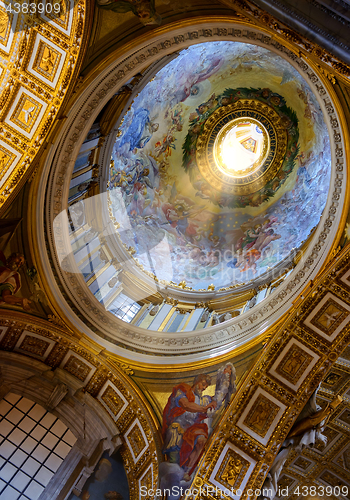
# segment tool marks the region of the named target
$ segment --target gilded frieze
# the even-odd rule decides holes
[[[44,142],[68,92],[70,84],[80,65],[85,44],[85,28],[87,23],[85,1],[73,2],[69,0],[67,4],[63,1],[59,2],[62,8],[57,15],[48,2],[39,4],[44,7],[33,14],[15,12],[13,3],[6,1],[0,3],[0,94],[2,126],[0,132],[0,209],[17,186],[35,161],[35,157]]]
[[[50,345],[47,341],[28,335],[26,335],[23,341],[20,346],[20,349],[29,353],[37,354],[38,356],[42,357],[45,353]]]
[[[274,403],[268,398],[261,394],[260,394],[254,403],[248,414],[243,422],[247,427],[257,433],[260,437],[265,437],[267,432],[279,411],[280,407]]]

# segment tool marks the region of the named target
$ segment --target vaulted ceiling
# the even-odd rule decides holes
[[[123,7],[62,2],[60,11],[55,15],[11,15],[12,28],[0,35],[1,134],[0,249],[7,257],[14,252],[24,254],[26,264],[19,269],[20,286],[11,284],[15,302],[0,301],[1,395],[10,389],[43,404],[43,396],[35,395],[40,373],[46,373],[42,390],[49,395],[54,388],[51,379],[67,384],[71,393],[86,392],[90,411],[102,416],[110,443],[114,432],[122,437],[122,450],[132,498],[139,498],[139,486],[158,485],[158,467],[162,460],[162,414],[173,387],[181,383],[191,384],[195,376],[204,372],[216,380],[218,370],[230,361],[236,369],[238,390],[209,437],[193,485],[226,488],[260,488],[280,446],[305,403],[320,383],[316,402],[322,407],[339,395],[343,400],[326,424],[328,444],[291,452],[280,476],[280,487],[288,488],[288,498],[297,498],[302,486],[331,486],[333,499],[335,486],[350,488],[350,374],[349,333],[350,309],[348,149],[349,139],[350,70],[344,28],[349,21],[344,1],[273,2],[232,0],[179,2],[143,2],[143,8],[122,1]],[[234,121],[238,108],[252,119],[239,136],[237,122],[232,126],[242,152],[250,156],[263,130],[266,144],[275,144],[268,125],[288,120],[286,138],[277,139],[289,149],[290,172],[282,162],[279,171],[251,193],[236,193],[227,179],[227,192],[215,189],[214,167],[206,159],[202,167],[193,137],[200,132],[205,147],[221,118],[220,109],[228,105]],[[275,235],[265,256],[256,241],[263,225]],[[223,252],[233,243],[225,277],[213,257],[217,248]],[[237,456],[241,459],[241,476],[228,481],[229,461]],[[27,388],[15,373],[22,363],[32,382]],[[260,404],[270,407],[264,422],[253,423]],[[287,368],[290,358],[300,360],[297,371]],[[1,15],[6,17],[6,4],[0,4]],[[316,7],[311,17],[305,4]],[[332,12],[329,27],[324,19]],[[242,253],[246,261],[237,263]]]

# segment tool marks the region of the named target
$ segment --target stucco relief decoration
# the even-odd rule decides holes
[[[137,425],[135,425],[130,433],[129,433],[127,438],[129,442],[136,459],[138,459],[139,456],[144,449],[147,445],[147,444],[144,438],[140,429]]]
[[[250,464],[249,462],[233,450],[228,450],[225,456],[222,461],[219,469],[216,475],[215,479],[228,489],[239,490],[240,486]]]
[[[295,345],[286,353],[281,362],[276,369],[276,373],[280,375],[284,378],[288,380],[291,384],[295,385],[305,370],[310,364],[313,359],[313,357],[307,353],[297,345]]]
[[[304,322],[306,328],[317,333],[320,337],[329,341],[333,341],[350,321],[350,307],[336,296],[330,293],[326,293],[316,308],[307,316]]]
[[[27,335],[24,339],[20,346],[20,349],[29,353],[37,354],[39,356],[43,356],[45,353],[50,344],[47,342],[41,339],[36,338],[32,336]]]
[[[2,125],[0,132],[0,208],[10,195],[32,164],[36,154],[46,138],[54,119],[57,115],[69,88],[71,80],[76,69],[83,40],[85,20],[85,1],[81,0],[75,3],[71,0],[60,0],[54,3],[44,0],[38,7],[35,3],[37,19],[33,14],[23,12],[25,7],[17,13],[13,2],[0,1],[0,96]]]
[[[319,358],[319,355],[297,339],[292,337],[290,340],[280,347],[280,352],[277,358],[269,370],[270,374],[293,390],[297,391],[313,370]]]
[[[254,403],[249,413],[245,419],[244,424],[252,430],[260,435],[264,438],[267,432],[280,409],[280,407],[274,403],[264,396],[260,394]]]
[[[349,315],[349,311],[343,308],[337,303],[330,299],[330,300],[325,303],[318,313],[314,317],[311,321],[312,324],[321,330],[328,335],[331,335],[339,324]]]
[[[131,12],[138,17],[142,24],[147,25],[161,24],[161,18],[157,12],[155,8],[155,0],[98,0],[97,4],[100,8],[115,11],[113,12],[122,13]]]
[[[66,370],[82,381],[84,381],[88,375],[91,369],[90,367],[85,364],[80,360],[74,356],[70,356],[70,357],[64,366],[65,371]]]
[[[115,416],[119,414],[125,403],[117,393],[116,391],[115,391],[110,387],[109,386],[101,396],[101,398],[107,405]]]

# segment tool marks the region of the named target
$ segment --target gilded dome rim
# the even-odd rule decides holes
[[[262,306],[265,310],[269,308],[277,312],[281,303],[285,303],[285,296],[296,297],[301,292],[307,280],[318,272],[331,248],[333,243],[333,236],[337,237],[336,221],[341,221],[340,208],[344,202],[344,195],[341,189],[337,187],[340,192],[334,190],[333,199],[329,196],[326,208],[313,240],[318,240],[317,245],[311,245],[306,254],[304,262],[300,262],[290,278],[283,284],[281,289],[275,292],[270,300]],[[64,167],[73,151],[80,147],[78,138],[84,130],[87,130],[94,117],[108,99],[108,90],[115,92],[115,82],[119,80],[121,86],[128,79],[128,73],[125,68],[121,77],[116,77],[117,72],[122,70],[115,67],[115,69],[108,71],[114,82],[109,89],[104,78],[87,88],[74,107],[59,137],[60,145],[59,149],[60,153],[54,161],[54,166],[58,166],[58,161],[64,160],[61,167],[54,169],[51,174],[50,185],[50,191],[55,192],[55,185],[62,176],[62,171],[66,172],[68,167]],[[247,323],[248,317],[256,317],[259,312],[258,308],[254,312],[225,324],[225,328],[219,327],[212,327],[203,333],[202,345],[199,350],[191,340],[190,345],[184,349],[167,348],[159,350],[150,350],[149,346],[142,341],[142,349],[139,341],[134,342],[134,350],[138,344],[142,350],[149,353],[144,355],[145,360],[153,358],[157,352],[172,356],[177,353],[176,361],[180,362],[190,357],[188,353],[192,352],[190,359],[200,359],[205,357],[205,350],[211,346],[214,355],[218,355],[227,349],[229,345],[242,345],[242,337],[251,338],[251,330],[259,326],[255,318],[248,328],[237,325],[242,321]],[[330,103],[336,101],[335,96],[330,97],[327,93],[329,86],[324,77],[315,73],[304,61],[299,60],[300,69],[304,72],[304,77],[308,78],[310,86],[315,90],[323,93],[324,94],[318,98],[326,116],[331,115],[327,122],[330,130],[334,129],[339,130],[340,136],[342,133],[337,116],[341,109],[337,106],[336,112]],[[48,238],[51,251],[55,264],[55,272],[60,273],[60,267],[55,250],[55,244],[52,225],[53,219],[61,211],[58,207],[59,201],[54,195],[52,201],[47,207],[46,214],[46,220],[48,224]],[[333,168],[332,183],[335,187],[336,176],[342,176],[347,175],[344,171],[345,159],[340,160],[342,155],[334,152],[341,149],[341,144],[334,145],[333,134],[330,134],[332,144],[333,164],[337,156],[338,175]],[[76,314],[68,311],[67,315],[74,324],[78,325],[83,332],[92,338],[101,338],[76,318]],[[133,328],[133,333],[116,319],[115,325],[119,325],[120,334],[126,338],[133,339],[139,330]],[[135,354],[122,347],[113,346],[108,340],[104,342],[109,345],[109,349],[124,353],[124,355],[140,357],[140,354]],[[208,337],[216,332],[223,332],[227,342],[218,341],[208,343]],[[68,282],[61,276],[60,280],[64,288],[70,295],[77,306],[80,302],[75,293],[72,297]],[[172,36],[185,36],[184,33],[193,33],[185,28],[173,29]],[[197,40],[207,41],[207,37],[199,24],[197,28],[199,34]],[[73,125],[79,115],[84,125],[80,127],[78,135]],[[267,316],[263,322],[266,328],[274,322],[272,318],[277,316],[274,311],[267,323]],[[224,29],[221,22],[213,21],[210,29]],[[225,20],[227,29],[235,25],[237,31],[243,27],[236,23],[231,23]],[[158,43],[169,38],[170,30],[159,37]],[[61,298],[57,301],[62,309],[66,309],[65,300]],[[251,27],[250,33],[255,32],[256,36],[261,35],[261,31]],[[163,47],[164,53],[169,53],[171,47]],[[250,42],[247,38],[241,36],[236,39]],[[271,50],[278,52],[276,48],[262,44]],[[191,36],[187,36],[187,43],[192,44]],[[291,62],[296,66],[294,54],[290,52],[293,57]],[[146,62],[141,62],[138,67],[146,66]],[[82,102],[86,102],[83,108],[78,110]],[[166,342],[171,346],[171,340],[169,336]],[[131,71],[135,73],[137,69],[137,64]],[[158,48],[157,57],[162,52]],[[286,59],[286,51],[281,54]],[[43,199],[39,204],[42,210]],[[67,193],[67,185],[63,189]],[[185,39],[181,46],[185,46]],[[47,263],[47,256],[43,257]],[[332,228],[325,231],[324,228]],[[86,309],[79,306],[81,310]],[[262,311],[263,317],[266,313]],[[218,40],[220,35],[216,35]],[[154,61],[156,56],[152,56]],[[156,332],[146,332],[152,334]],[[190,336],[186,332],[186,337]],[[75,133],[75,139],[72,138]],[[231,339],[229,342],[227,336]]]

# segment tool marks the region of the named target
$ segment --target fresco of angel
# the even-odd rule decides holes
[[[148,110],[144,108],[138,108],[135,112],[133,116],[132,121],[129,127],[123,136],[120,143],[120,147],[121,147],[127,144],[129,145],[128,151],[133,151],[136,149],[142,149],[150,140],[154,132],[158,131],[159,124],[154,122],[154,118],[152,119],[150,118],[150,114]]]

